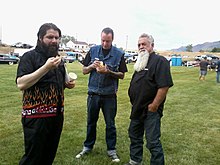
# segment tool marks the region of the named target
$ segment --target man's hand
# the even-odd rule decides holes
[[[104,64],[100,65],[96,68],[96,71],[101,74],[106,74],[110,73],[109,69],[107,65],[102,65]]]
[[[74,79],[73,81],[71,81],[65,82],[65,84],[66,88],[70,89],[74,88],[76,83]]]
[[[54,69],[58,67],[61,61],[61,57],[52,57],[50,58],[46,61],[45,66],[48,70]]]
[[[148,111],[152,112],[156,112],[158,109],[158,105],[154,104],[152,104],[152,103],[148,105]]]
[[[97,71],[97,67],[98,69],[101,65],[100,66],[101,62],[102,61],[97,60],[96,59],[93,63],[88,66],[84,66],[83,69],[83,74],[89,74],[92,70],[96,69]]]

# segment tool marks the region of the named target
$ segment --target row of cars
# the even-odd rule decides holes
[[[11,47],[20,48],[24,48],[29,49],[33,47],[32,45],[20,42],[18,42],[16,43],[11,45]]]
[[[66,54],[63,58],[64,62],[69,63],[71,63],[75,61],[78,61],[82,63],[83,59],[84,59],[84,55],[82,53],[76,52],[66,52]],[[10,64],[8,65],[18,64],[20,60],[20,58],[14,55],[6,54],[2,54],[1,52],[0,57],[0,64]]]
[[[219,57],[215,55],[211,54],[204,54],[206,55],[201,55],[195,56],[195,60],[198,61],[200,61],[205,58],[209,61],[215,60],[219,60]]]
[[[220,57],[219,57],[215,55],[210,54],[206,54],[206,55],[197,56],[195,57],[195,61],[201,62],[200,61],[205,58],[206,58],[209,63],[209,67],[208,65],[209,69],[215,69],[217,64],[218,60],[220,60]]]
[[[203,55],[199,55],[195,56],[193,61],[182,61],[182,66],[193,67],[199,67],[200,61],[206,58],[209,63],[210,63],[209,67],[211,68],[215,68],[215,67],[217,63],[219,59],[220,61],[220,57],[212,54],[205,54]]]
[[[13,55],[7,54],[0,54],[0,64],[7,64],[11,65],[19,63],[20,59],[17,57]]]

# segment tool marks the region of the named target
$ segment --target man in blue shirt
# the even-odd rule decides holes
[[[127,70],[126,64],[124,58],[124,52],[111,44],[114,38],[114,34],[112,28],[104,28],[101,33],[101,45],[95,46],[91,48],[87,54],[83,63],[83,74],[90,74],[89,78],[88,87],[87,110],[87,131],[86,140],[84,141],[83,150],[75,158],[80,158],[84,155],[88,153],[92,150],[96,140],[96,128],[100,109],[102,109],[105,121],[106,127],[106,133],[107,153],[113,162],[119,162],[120,160],[117,155],[116,150],[116,133],[115,118],[117,111],[117,97],[118,85],[119,79],[123,79],[124,75]]]

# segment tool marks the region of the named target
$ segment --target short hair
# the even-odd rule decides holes
[[[144,33],[140,35],[139,38],[147,38],[150,43],[153,44],[154,44],[154,39],[151,35]]]
[[[108,27],[104,28],[102,31],[102,33],[109,34],[109,33],[112,34],[112,41],[114,38],[114,33],[112,29]]]
[[[58,31],[59,35],[60,38],[61,36],[61,31],[55,24],[51,23],[45,23],[42,25],[41,26],[39,29],[38,34],[37,32],[38,41],[41,37],[42,39],[45,34],[46,34],[47,30],[52,29],[56,31]]]

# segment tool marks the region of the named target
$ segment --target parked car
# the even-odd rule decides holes
[[[66,52],[66,56],[64,56],[63,60],[64,58],[64,62],[69,63],[71,63],[78,60],[80,62],[82,62],[84,58],[84,55],[83,54],[78,52],[74,52],[70,51],[71,52]]]
[[[25,48],[29,49],[33,47],[32,45],[20,42],[18,42],[12,45],[11,46],[11,47],[20,48]]]
[[[195,56],[195,60],[198,61],[200,61],[206,57],[208,61],[214,60],[218,60],[220,58],[218,56],[210,54],[205,54],[207,55],[201,55]]]
[[[219,57],[215,55],[208,55],[206,56],[213,58],[210,60],[219,60]]]
[[[85,55],[84,55],[80,53],[79,52],[77,59],[81,64],[85,58]]]
[[[136,62],[138,55],[137,51],[131,50],[126,50],[125,53],[125,59],[127,55],[128,61],[129,62]]]
[[[182,66],[191,67],[199,67],[200,61],[182,61]]]
[[[72,63],[72,62],[76,61],[76,56],[73,54],[69,54],[71,55],[64,56],[63,60],[64,58],[64,62],[68,63]]]
[[[0,54],[0,64],[7,64],[11,65],[19,63],[20,59],[17,57],[12,55],[6,54]]]
[[[127,54],[134,55],[138,54],[137,51],[131,50],[125,50],[126,55]]]
[[[126,53],[125,52],[124,57],[126,64],[131,63],[133,60],[133,55]]]

